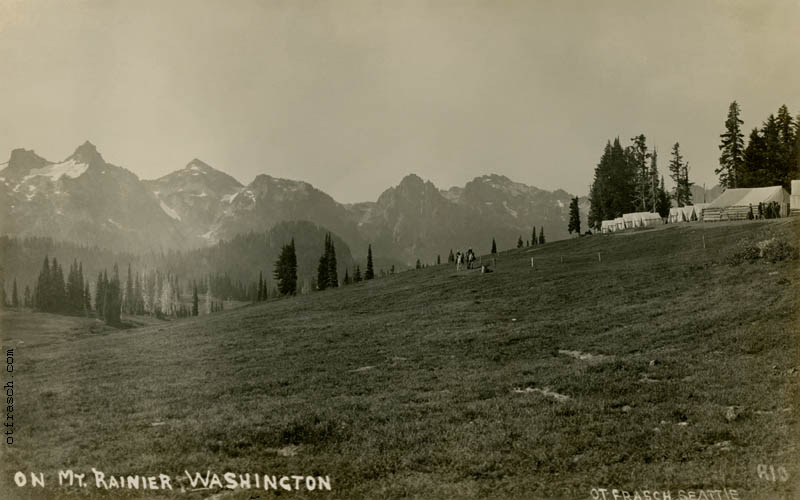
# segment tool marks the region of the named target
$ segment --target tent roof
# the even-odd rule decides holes
[[[709,207],[716,208],[724,208],[734,206],[739,206],[758,205],[758,203],[769,203],[775,201],[784,203],[789,201],[789,194],[780,186],[770,186],[772,187],[750,188],[742,188],[728,189],[708,205]]]

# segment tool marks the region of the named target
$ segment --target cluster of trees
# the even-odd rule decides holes
[[[588,219],[589,227],[599,229],[602,221],[619,217],[624,213],[651,211],[659,213],[663,217],[668,216],[671,205],[671,198],[665,187],[663,176],[659,174],[657,162],[658,156],[656,148],[650,151],[647,145],[645,136],[641,134],[632,138],[629,146],[623,148],[618,137],[613,141],[608,141],[594,174],[594,178],[590,191],[590,209]],[[691,183],[688,176],[689,167],[681,155],[679,142],[672,147],[672,160],[670,164],[670,172],[675,185],[673,196],[680,207],[691,203]]]
[[[97,313],[97,317],[104,320],[107,324],[116,325],[121,324],[120,317],[123,300],[118,268],[117,264],[114,264],[110,281],[106,270],[99,273],[95,292],[95,308]]]
[[[792,179],[800,178],[800,113],[797,119],[793,119],[786,105],[782,105],[775,114],[771,114],[763,123],[761,128],[753,128],[748,138],[747,146],[745,148],[740,105],[735,101],[730,104],[725,125],[725,131],[721,136],[719,166],[714,172],[719,176],[721,186],[728,188],[762,187],[780,185],[788,189]]]
[[[274,265],[274,277],[277,282],[278,290],[281,295],[295,295],[297,291],[297,260],[294,237],[290,243],[282,246],[279,256]]]
[[[40,311],[63,314],[87,314],[91,309],[91,301],[88,281],[84,281],[83,272],[83,265],[75,260],[70,267],[66,280],[61,266],[55,256],[50,263],[49,256],[46,256],[32,293],[27,285],[24,293],[23,306],[36,308]],[[12,294],[12,307],[16,301],[15,307],[19,307],[19,298],[13,298],[17,295],[15,279]]]
[[[317,290],[324,290],[327,288],[337,288],[339,285],[335,246],[332,240],[330,232],[325,237],[323,254],[320,258],[318,267],[317,280]]]

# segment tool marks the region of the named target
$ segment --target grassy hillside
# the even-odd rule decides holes
[[[330,475],[333,493],[289,493],[298,497],[376,498],[407,497],[591,498],[591,488],[670,491],[733,488],[744,498],[792,498],[797,493],[798,463],[798,296],[800,273],[799,261],[728,266],[725,261],[741,238],[779,237],[797,244],[800,220],[677,226],[631,234],[592,236],[499,254],[495,273],[459,272],[447,265],[408,272],[340,289],[228,311],[210,316],[126,330],[71,333],[40,315],[6,313],[1,320],[5,348],[15,347],[16,444],[3,447],[2,490],[24,499],[67,495],[159,498],[163,492],[57,487],[57,470],[67,468],[86,473],[94,467],[110,474],[182,475],[184,471]],[[10,480],[17,471],[43,471],[47,488],[16,488]],[[789,481],[768,481],[758,476],[758,464],[785,468]],[[222,494],[214,498],[269,498],[275,494],[253,489]],[[217,491],[165,492],[166,497],[207,498]]]

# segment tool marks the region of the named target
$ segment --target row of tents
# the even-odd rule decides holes
[[[668,217],[662,218],[658,213],[646,212],[640,212],[625,214],[615,219],[602,221],[601,228],[603,233],[615,232],[633,228],[647,227],[669,223],[700,221],[714,221],[747,219],[751,209],[762,205],[777,204],[780,209],[780,215],[800,214],[800,180],[791,181],[792,192],[791,196],[783,187],[777,186],[754,188],[740,188],[728,189],[710,203],[700,203],[690,206],[671,208]]]

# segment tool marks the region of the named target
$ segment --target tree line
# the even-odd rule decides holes
[[[741,116],[741,106],[734,100],[729,106],[724,132],[721,136],[719,166],[714,172],[719,176],[720,185],[725,188],[744,188],[774,186],[779,185],[789,190],[791,180],[800,178],[800,114],[794,120],[786,105],[781,105],[776,114],[770,114],[762,124],[761,128],[755,127],[750,132],[746,147],[744,142],[743,123]]]
[[[673,145],[669,165],[669,172],[674,184],[672,194],[666,190],[663,176],[658,170],[658,152],[656,148],[649,150],[644,133],[631,138],[631,144],[623,148],[619,137],[607,142],[598,164],[595,169],[593,182],[590,188],[590,208],[588,218],[590,228],[599,229],[602,221],[621,217],[623,213],[642,212],[656,212],[662,217],[667,217],[673,200],[681,207],[692,204],[691,187],[693,183],[689,181],[689,163],[685,161],[678,142]]]

